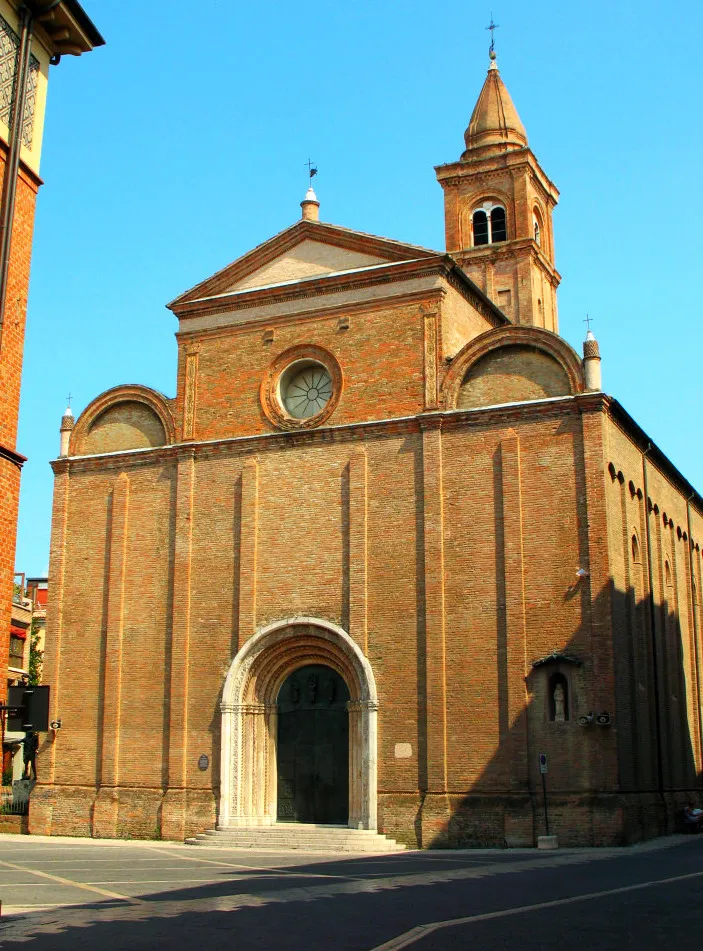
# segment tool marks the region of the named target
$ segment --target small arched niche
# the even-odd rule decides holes
[[[634,564],[641,564],[641,552],[639,540],[636,529],[631,536],[631,556]]]
[[[506,403],[519,402],[570,395],[572,391],[568,375],[559,362],[550,354],[538,348],[522,345],[512,345],[498,348],[487,353],[469,368],[460,386],[456,405],[459,410]]]
[[[167,437],[163,423],[152,407],[138,400],[125,400],[109,406],[94,419],[83,441],[82,454],[88,455],[156,447],[167,444]]]

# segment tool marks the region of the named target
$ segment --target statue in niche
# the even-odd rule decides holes
[[[566,720],[565,705],[565,693],[564,686],[558,682],[555,687],[553,692],[554,714],[554,718],[555,722],[564,723]]]

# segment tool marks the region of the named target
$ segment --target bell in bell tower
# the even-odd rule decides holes
[[[464,136],[466,148],[458,162],[435,167],[437,177],[444,191],[446,248],[469,276],[503,311],[513,323],[536,326],[558,332],[556,293],[560,277],[554,266],[552,211],[558,200],[558,190],[545,174],[528,144],[527,134],[498,70],[494,45],[492,41],[488,73]]]

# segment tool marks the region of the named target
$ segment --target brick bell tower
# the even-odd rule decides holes
[[[503,311],[514,324],[531,325],[558,332],[556,291],[561,278],[554,266],[552,212],[560,193],[544,172],[528,145],[527,134],[498,70],[495,53],[491,44],[489,70],[464,136],[466,148],[458,162],[439,166],[435,170],[444,191],[446,248],[471,278]]]

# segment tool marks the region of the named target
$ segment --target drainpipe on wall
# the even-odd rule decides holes
[[[696,676],[696,702],[699,733],[699,742],[703,756],[703,712],[701,708],[701,693],[699,647],[699,628],[695,593],[697,589],[695,583],[693,545],[692,534],[690,504],[695,494],[693,491],[687,500],[687,521],[690,575],[691,579],[691,593],[694,639],[694,653]]]
[[[31,55],[31,40],[33,25],[33,12],[24,4],[19,8],[20,28],[20,42],[11,110],[9,151],[6,164],[0,215],[0,350],[2,347],[11,243],[21,147],[27,79],[28,78]]]
[[[655,734],[657,757],[657,775],[659,796],[664,800],[664,790],[662,752],[659,682],[659,675],[657,655],[656,620],[654,600],[654,592],[649,504],[650,500],[648,491],[647,470],[647,457],[653,447],[649,442],[643,454],[643,480],[645,505],[649,598],[654,694],[655,716]]]

